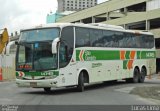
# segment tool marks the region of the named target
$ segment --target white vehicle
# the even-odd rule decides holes
[[[140,83],[144,82],[145,76],[152,74],[156,72],[156,56],[155,51],[154,38],[152,34],[148,32],[141,32],[126,30],[119,26],[106,25],[102,24],[82,24],[63,23],[59,24],[50,24],[29,29],[22,30],[21,33],[20,38],[17,44],[16,65],[16,82],[19,87],[24,87],[43,88],[46,92],[50,91],[52,87],[59,87],[76,86],[79,91],[84,91],[84,83],[88,83],[88,84],[97,82],[117,80],[124,79],[128,82]]]

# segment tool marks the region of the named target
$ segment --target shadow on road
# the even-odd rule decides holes
[[[62,88],[52,89],[50,93],[47,93],[44,91],[43,90],[41,87],[41,89],[36,91],[33,90],[28,92],[22,92],[25,94],[29,94],[44,95],[59,95],[73,93],[81,93],[83,92],[78,92],[76,89],[76,87],[68,87],[66,88]],[[118,86],[126,85],[130,85],[130,84],[125,82],[125,81],[112,82],[108,81],[110,82],[98,83],[99,84],[86,85],[85,87],[85,91],[91,91],[101,89],[108,87],[109,88],[110,86],[110,88]],[[40,91],[40,90],[42,89],[42,91]]]

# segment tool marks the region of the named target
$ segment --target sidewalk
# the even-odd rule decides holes
[[[156,74],[154,74],[152,75],[146,76],[146,79],[151,80],[160,80],[160,73]]]

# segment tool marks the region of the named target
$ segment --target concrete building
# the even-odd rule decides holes
[[[79,11],[87,8],[92,7],[96,5],[97,5],[97,0],[57,0],[58,2],[58,12],[71,11]]]
[[[104,23],[109,24],[122,26],[127,29],[144,30],[145,30],[149,31],[153,33],[155,37],[155,42],[157,50],[157,68],[159,72],[160,70],[160,0],[112,0],[105,2],[90,8],[74,13],[64,17],[60,18],[57,22],[69,22],[76,23],[74,22],[91,23]]]
[[[47,14],[46,21],[47,25],[49,23],[55,23],[57,20],[58,19],[65,16],[75,12],[76,11],[64,11],[66,12],[57,13],[59,12]]]
[[[60,18],[64,16],[64,15],[61,14],[56,12],[57,13],[53,13],[47,14],[46,21],[46,23],[55,23],[59,17]]]

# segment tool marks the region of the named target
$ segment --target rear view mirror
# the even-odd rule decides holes
[[[52,43],[52,54],[56,54],[57,52],[57,45],[60,40],[59,36],[58,38],[54,39],[54,41]]]
[[[12,41],[8,43],[6,49],[6,54],[9,55],[10,53],[10,47],[13,45],[15,45],[15,41]]]

